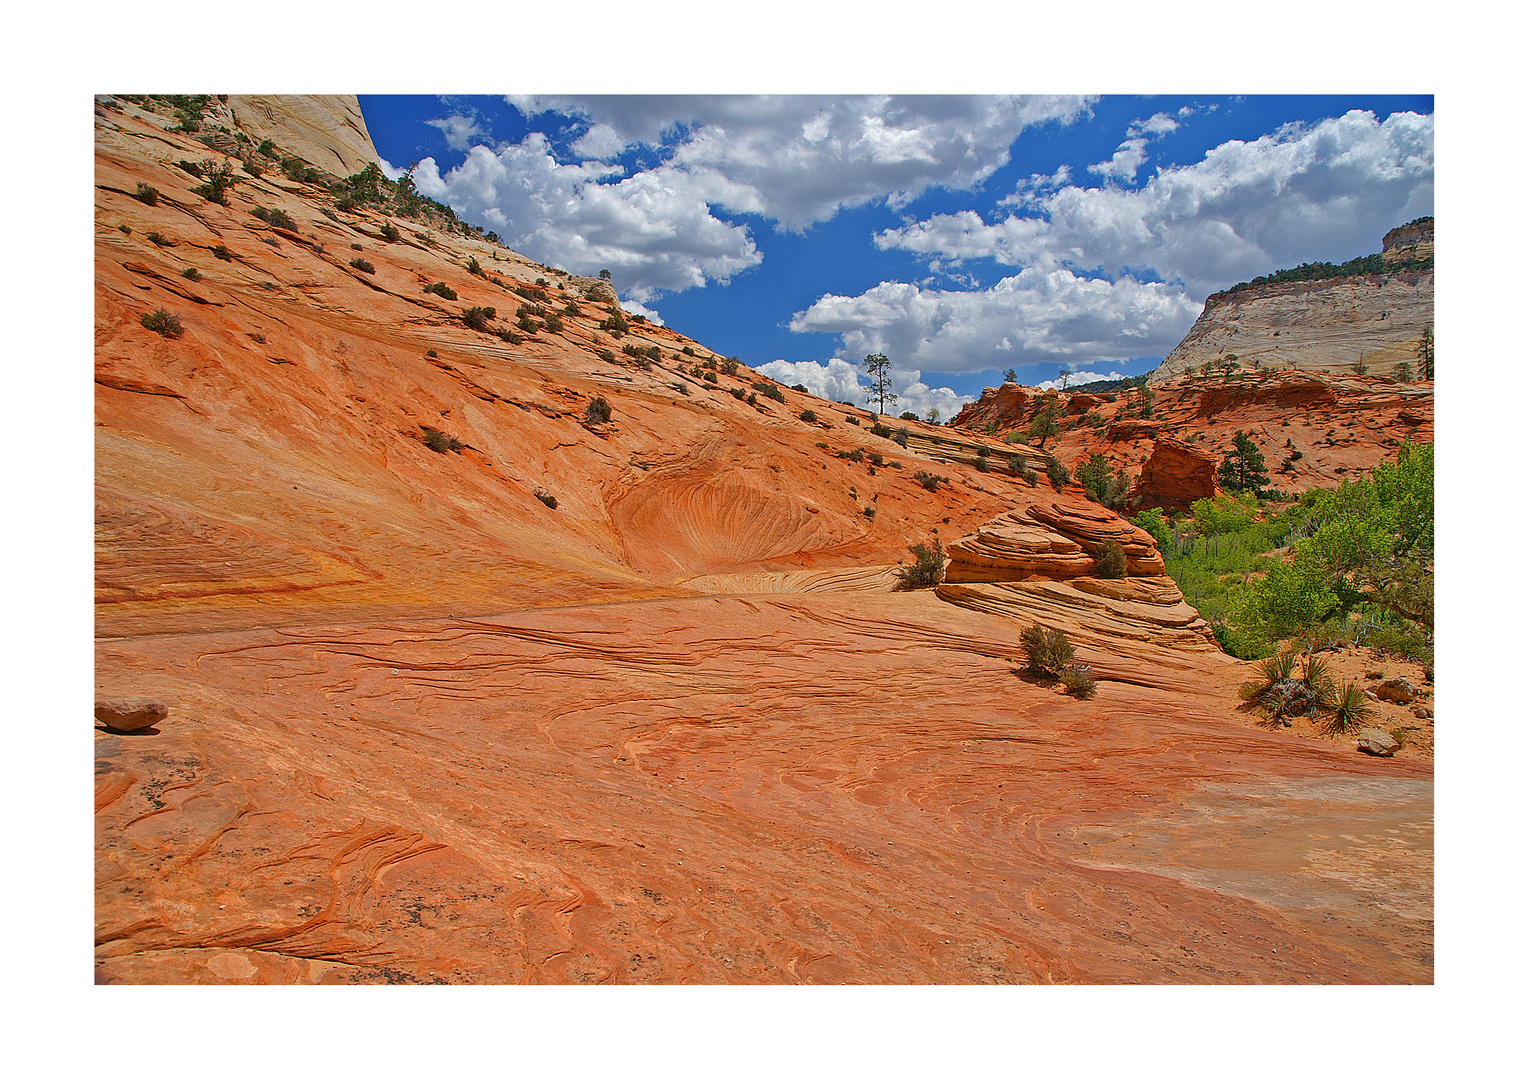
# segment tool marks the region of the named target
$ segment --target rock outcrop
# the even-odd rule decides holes
[[[1217,459],[1205,451],[1171,437],[1161,437],[1153,441],[1151,454],[1144,463],[1132,496],[1132,504],[1143,507],[1160,507],[1170,511],[1187,512],[1195,500],[1212,497],[1217,489]]]
[[[1388,373],[1404,362],[1417,369],[1424,335],[1433,325],[1434,272],[1431,266],[1425,269],[1399,269],[1386,273],[1308,281],[1267,283],[1211,295],[1192,329],[1153,372],[1148,382],[1154,386],[1234,354],[1243,367],[1292,368],[1332,373],[1357,371],[1361,368]],[[1432,257],[1432,219],[1425,223],[1388,232],[1382,258],[1393,262]]]
[[[952,604],[1016,620],[1015,634],[1033,622],[1064,631],[1103,678],[1153,685],[1186,654],[1218,652],[1209,628],[1167,575],[1152,537],[1101,506],[1083,501],[1042,500],[1024,509],[1004,514],[950,545],[950,562],[936,595]],[[1109,540],[1121,544],[1126,556],[1126,578],[1097,577],[1099,551]]]

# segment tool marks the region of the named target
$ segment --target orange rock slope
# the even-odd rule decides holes
[[[179,133],[163,107],[120,99],[97,104],[96,307],[97,699],[156,699],[169,713],[145,734],[96,733],[96,973],[99,982],[1426,982],[1432,979],[1431,763],[1377,758],[1236,723],[1234,689],[1245,667],[1215,651],[1143,533],[1081,498],[988,466],[980,440],[910,422],[906,445],[872,432],[871,414],[778,387],[670,330],[640,323],[611,336],[608,287],[539,266],[469,232],[336,203],[321,185],[240,171],[226,207],[202,197],[179,161],[216,160],[238,132]],[[1024,674],[1015,660],[1018,632],[1035,619],[1066,628],[1101,681],[1097,698],[1080,702]],[[940,537],[952,548],[952,574],[939,593],[890,591],[909,544]],[[1128,578],[1098,578],[1095,554],[1111,538],[1127,549]],[[154,334],[140,320],[159,309],[180,318],[180,337]],[[262,134],[282,146],[280,103],[265,99]],[[463,317],[470,307],[496,309],[481,331]]]

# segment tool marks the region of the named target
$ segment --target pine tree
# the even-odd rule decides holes
[[[871,384],[871,389],[867,399],[878,403],[878,415],[884,415],[887,403],[895,404],[899,397],[891,391],[890,359],[882,354],[872,354],[865,357],[863,362],[867,368]]]
[[[1256,492],[1269,484],[1270,480],[1263,456],[1250,436],[1239,430],[1234,435],[1234,450],[1225,453],[1223,462],[1218,470],[1217,479],[1224,490],[1238,493],[1250,491]]]

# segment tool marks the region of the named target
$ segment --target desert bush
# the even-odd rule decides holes
[[[868,458],[872,466],[882,466],[885,460],[883,455],[878,452],[872,452],[868,454]]]
[[[906,411],[900,414],[899,419],[903,421],[918,421],[920,417],[915,413],[910,411]]]
[[[608,402],[602,396],[596,396],[589,401],[586,408],[585,419],[586,423],[605,423],[611,419],[612,411]]]
[[[474,306],[463,310],[462,317],[463,321],[469,328],[482,332],[489,332],[488,323],[495,318],[496,312],[495,307],[486,307]]]
[[[158,247],[171,247],[176,246],[175,242],[156,231],[152,231],[146,234],[146,238],[152,243]]]
[[[736,358],[729,358],[720,361],[720,369],[723,375],[736,376],[739,364]]]
[[[543,490],[539,489],[534,493],[536,497],[548,507],[552,509],[557,509],[558,505],[558,501],[555,496]]]
[[[1020,472],[1020,476],[1030,487],[1034,487],[1038,485],[1039,475],[1033,468],[1025,467]]]
[[[367,260],[363,258],[357,258],[350,261],[349,266],[367,274],[375,274],[375,267]]]
[[[808,409],[804,409],[799,415],[799,419],[805,422],[811,423],[815,423],[817,419],[815,411]]]
[[[615,363],[615,355],[608,349],[603,348],[596,351],[597,358],[606,363]]]
[[[890,438],[902,448],[906,449],[909,436],[909,432],[906,427],[902,427]]]
[[[211,250],[212,255],[218,260],[232,262],[232,255],[224,244],[219,244]]]
[[[466,271],[472,275],[486,278],[488,276],[475,257],[469,257],[465,267]]]
[[[945,557],[939,540],[936,536],[930,545],[920,544],[912,545],[907,549],[915,556],[912,565],[899,567],[896,572],[898,580],[896,589],[904,591],[935,587],[941,583],[944,575]]]
[[[781,390],[775,383],[761,380],[750,384],[753,390],[779,403],[784,403],[784,398]]]
[[[453,301],[457,299],[457,292],[443,282],[437,282],[427,286],[422,290],[426,293],[431,293],[439,296],[444,299]]]
[[[257,178],[263,174],[261,167],[256,163],[252,157],[247,157],[242,160],[242,167],[245,172],[251,176]]]
[[[1021,635],[1021,647],[1026,656],[1028,670],[1034,674],[1060,677],[1063,670],[1073,663],[1074,649],[1064,632],[1036,624],[1030,625]]]
[[[737,400],[744,401],[747,392],[741,387],[732,387],[729,391]]]
[[[560,333],[565,329],[565,325],[555,313],[548,313],[545,317],[543,325],[549,331],[553,333]]]
[[[157,205],[159,194],[158,190],[152,186],[146,183],[138,183],[134,197],[149,206]]]
[[[872,435],[883,438],[890,438],[893,433],[891,428],[878,422],[874,422],[870,430]]]
[[[201,280],[202,276],[200,272],[194,267],[186,267],[182,272],[182,277],[195,282]]]
[[[400,234],[398,229],[391,222],[387,222],[380,228],[380,234],[386,242],[397,242],[400,238]]]
[[[937,490],[940,483],[945,482],[947,478],[920,470],[916,471],[913,478],[927,490],[932,492]]]
[[[455,438],[440,430],[429,426],[421,426],[422,440],[428,448],[438,453],[457,452],[466,445]]]
[[[681,348],[681,353],[686,356],[693,357],[696,355],[692,346],[687,345]]]
[[[1085,664],[1069,664],[1059,673],[1059,677],[1069,695],[1083,699],[1089,699],[1095,696],[1097,685],[1090,666]]]
[[[208,200],[225,206],[229,205],[227,191],[236,183],[232,167],[226,162],[216,166],[206,165],[202,174],[205,182],[193,188],[193,192]]]
[[[978,456],[973,463],[978,472],[987,473],[991,471],[991,465],[987,457],[983,456]]]
[[[1071,475],[1068,469],[1057,460],[1053,458],[1048,465],[1047,472],[1050,482],[1057,491],[1061,491],[1071,480]]]
[[[1126,577],[1127,564],[1123,544],[1114,540],[1106,540],[1101,544],[1096,560],[1096,576],[1102,578],[1117,579]]]
[[[142,326],[167,338],[179,338],[184,331],[178,317],[161,308],[153,312],[141,315],[140,320]]]
[[[873,506],[865,506],[862,511],[863,516],[868,519],[873,519],[876,513],[876,508]]]

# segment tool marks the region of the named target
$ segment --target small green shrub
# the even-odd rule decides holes
[[[465,268],[469,274],[481,277],[487,277],[487,275],[475,257],[469,257]]]
[[[242,169],[251,176],[257,178],[263,174],[261,167],[250,157],[247,157],[242,160]]]
[[[899,419],[903,421],[918,421],[920,417],[915,413],[910,411],[906,411],[900,414]]]
[[[799,419],[808,423],[815,423],[817,419],[815,411],[810,409],[804,409],[799,415]]]
[[[1071,479],[1070,471],[1056,459],[1052,459],[1047,468],[1047,475],[1053,487],[1059,491],[1069,483]]]
[[[1125,552],[1122,544],[1114,540],[1106,540],[1101,544],[1096,560],[1096,576],[1101,578],[1118,579],[1126,577],[1127,567]]]
[[[363,258],[357,258],[350,261],[349,265],[359,271],[369,274],[375,274],[375,266],[367,260]]]
[[[535,495],[545,505],[551,509],[557,509],[558,505],[558,501],[555,496],[543,490],[538,489]]]
[[[1059,678],[1064,670],[1074,661],[1074,648],[1063,631],[1049,628],[1036,623],[1022,632],[1020,642],[1027,659],[1027,668],[1031,673]]]
[[[1059,677],[1069,695],[1082,699],[1089,699],[1095,696],[1097,685],[1090,665],[1069,664],[1060,671]]]
[[[892,436],[892,440],[901,447],[905,449],[907,448],[909,433],[907,427],[902,427]]]
[[[903,591],[937,587],[943,580],[945,561],[944,552],[937,536],[930,545],[918,544],[909,546],[908,550],[914,555],[913,565],[899,567],[896,572],[898,580],[896,588]]]
[[[933,492],[937,490],[940,483],[945,482],[947,478],[933,474],[921,470],[916,471],[913,478],[927,490]]]
[[[193,188],[193,192],[212,202],[226,206],[230,204],[226,192],[235,184],[235,177],[231,166],[226,162],[218,166],[206,165],[202,174],[206,182]]]
[[[146,183],[138,183],[134,197],[149,206],[157,205],[159,194],[158,190],[152,186]]]
[[[756,381],[750,385],[753,390],[779,403],[784,403],[783,393],[775,383],[764,381]]]
[[[153,312],[141,315],[140,320],[142,326],[167,338],[179,338],[183,332],[183,328],[178,317],[161,308]]]
[[[496,309],[492,307],[482,307],[474,306],[464,310],[462,314],[463,321],[469,328],[482,332],[489,332],[488,323],[495,318]]]
[[[586,408],[585,419],[586,423],[605,423],[611,419],[612,411],[608,402],[601,395],[590,399]]]
[[[385,241],[390,242],[397,242],[400,238],[400,234],[398,229],[391,222],[387,222],[380,228],[380,234]]]
[[[443,282],[437,282],[427,286],[422,291],[437,295],[446,300],[454,301],[458,298],[455,290],[448,286]]]
[[[220,244],[213,248],[211,252],[215,258],[222,261],[231,262],[233,257],[225,245]]]
[[[720,367],[722,374],[729,376],[736,376],[739,365],[738,361],[734,358],[725,359],[720,362]]]
[[[615,355],[608,349],[603,348],[596,351],[597,358],[606,363],[615,363]]]
[[[868,519],[873,519],[876,513],[876,508],[873,506],[865,506],[862,511],[863,516]]]
[[[165,237],[156,231],[152,231],[146,234],[146,238],[152,243],[159,247],[171,247],[176,246],[175,241]]]
[[[182,277],[194,282],[200,281],[202,277],[201,273],[194,267],[186,267],[182,272]]]
[[[455,438],[435,428],[427,426],[421,426],[422,440],[428,448],[438,453],[459,452],[465,445]]]

